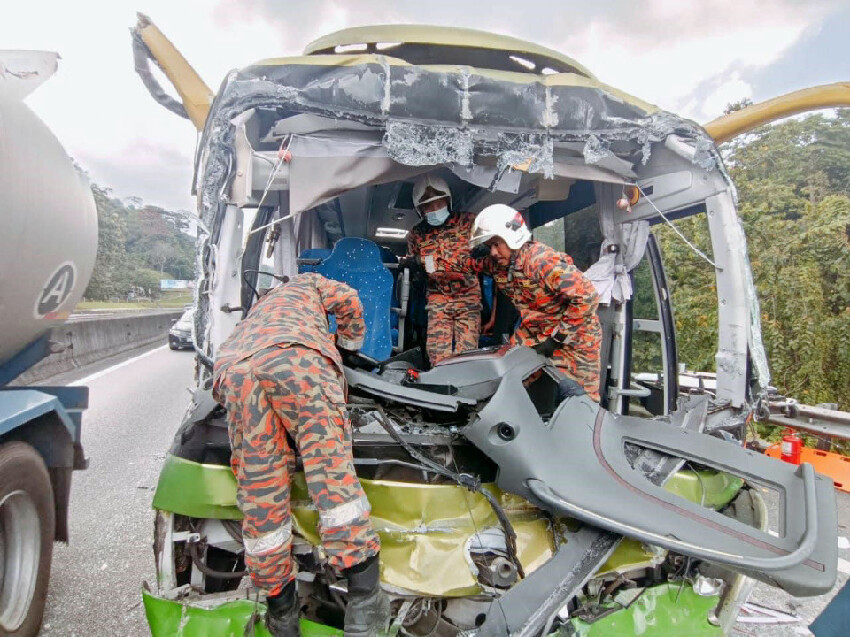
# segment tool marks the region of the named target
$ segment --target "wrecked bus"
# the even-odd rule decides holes
[[[247,626],[262,636],[263,597],[245,578],[241,532],[224,413],[211,396],[211,366],[218,348],[264,288],[295,272],[316,271],[358,288],[369,326],[363,364],[346,370],[356,466],[382,541],[381,584],[392,599],[394,632],[406,635],[596,635],[643,626],[646,634],[721,634],[729,630],[756,579],[800,596],[829,591],[836,578],[836,516],[832,483],[807,466],[790,466],[745,449],[746,426],[770,382],[744,234],[736,214],[735,191],[712,139],[697,125],[600,82],[567,55],[512,38],[457,28],[390,26],[349,29],[316,40],[298,57],[267,60],[230,73],[215,97],[150,21],[142,16],[133,34],[137,69],[155,98],[203,129],[194,164],[199,230],[193,339],[198,363],[193,399],[166,458],[154,498],[157,581],[145,584],[144,604],[153,635],[241,635]],[[603,335],[600,404],[582,395],[560,401],[557,369],[531,349],[502,345],[512,326],[507,302],[496,302],[496,329],[480,349],[428,367],[423,358],[423,291],[398,264],[408,231],[419,221],[411,199],[412,180],[426,172],[448,180],[457,209],[477,212],[492,203],[506,203],[522,211],[535,236],[570,254],[598,287]],[[680,390],[673,308],[653,225],[694,215],[705,217],[713,252],[701,256],[716,274],[719,334],[713,391]],[[324,566],[312,507],[303,480],[293,480],[293,542],[305,635],[339,634],[347,586]],[[182,104],[168,97],[148,70],[149,57],[158,62],[181,95]],[[770,533],[762,489],[774,490],[781,501],[778,534]],[[486,314],[493,306],[489,282],[483,281]]]

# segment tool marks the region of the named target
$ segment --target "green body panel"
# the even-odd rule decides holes
[[[152,505],[154,509],[168,511],[195,518],[230,519],[241,519],[242,515],[236,505],[236,480],[229,466],[195,463],[170,454],[166,458],[160,474]]]
[[[737,494],[745,481],[730,474],[704,471],[681,471],[673,475],[664,486],[666,490],[690,501],[704,504],[713,508],[719,508],[729,503]],[[598,576],[614,572],[624,573],[641,568],[653,566],[663,561],[666,551],[650,552],[641,542],[624,537],[614,552],[596,574]]]
[[[665,485],[666,490],[690,501],[696,503],[700,503],[716,509],[726,505],[735,497],[744,484],[744,480],[728,473],[705,471],[680,471],[672,477]]]
[[[454,485],[432,485],[362,479],[362,484],[372,507],[372,521],[382,541],[381,577],[385,583],[414,594],[451,597],[479,594],[482,590],[468,560],[466,546],[476,531],[499,526],[494,514],[484,497]],[[236,506],[236,481],[228,466],[198,464],[169,455],[162,470],[153,503],[155,508],[197,518],[241,519],[241,514]],[[554,533],[546,517],[537,509],[517,496],[501,492],[495,485],[485,485],[500,501],[516,530],[518,554],[526,572],[531,573],[551,557],[554,547]],[[667,490],[689,500],[717,508],[730,502],[744,483],[741,479],[722,473],[682,471],[672,477],[665,486]],[[319,545],[318,514],[309,499],[303,474],[292,475],[292,517],[296,532],[312,543]],[[664,552],[652,553],[636,540],[624,539],[596,575],[612,572],[625,572],[654,565],[663,559]]]
[[[483,496],[452,485],[433,485],[361,479],[361,483],[372,507],[372,522],[381,539],[382,547],[381,576],[384,583],[412,594],[451,597],[480,594],[482,590],[465,548],[477,531],[500,526],[489,504]],[[228,466],[202,465],[170,456],[166,458],[153,503],[155,508],[193,517],[240,519],[241,515],[236,505],[236,481]],[[519,497],[502,492],[494,485],[484,485],[499,501],[512,523],[517,534],[517,552],[526,572],[532,572],[551,557],[554,547],[554,537],[549,520],[541,511]],[[309,498],[303,474],[297,473],[291,479],[291,512],[295,531],[310,542],[319,545],[318,515]]]
[[[590,624],[578,619],[571,620],[578,636],[583,637],[630,637],[634,636],[657,637],[705,637],[723,635],[722,629],[708,622],[709,613],[716,607],[719,601],[719,596],[698,596],[688,584],[669,583],[646,589],[643,593],[632,605]]]
[[[242,637],[246,634],[245,627],[256,607],[261,618],[265,611],[265,604],[256,604],[248,600],[226,602],[213,608],[204,608],[161,598],[144,591],[143,596],[145,610],[152,637]],[[301,632],[303,637],[342,637],[344,632],[301,618]],[[271,637],[261,620],[255,624],[253,634],[257,637]]]

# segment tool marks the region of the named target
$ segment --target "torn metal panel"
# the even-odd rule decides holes
[[[509,635],[513,637],[534,637],[551,624],[550,620],[567,601],[576,595],[597,569],[599,564],[605,561],[615,549],[619,540],[619,536],[591,526],[583,526],[575,532],[567,533],[556,555],[529,577],[522,580],[501,597],[492,602],[484,622],[477,633],[483,636],[492,635]]]

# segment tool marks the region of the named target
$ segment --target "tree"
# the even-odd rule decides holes
[[[98,250],[94,269],[85,294],[87,298],[103,300],[119,295],[124,291],[119,282],[126,267],[126,254],[124,248],[126,228],[121,211],[116,204],[116,200],[109,198],[110,191],[93,184],[92,190],[98,213]]]
[[[92,189],[98,210],[99,230],[98,256],[92,278],[86,292],[87,299],[104,300],[115,297],[123,298],[132,287],[159,290],[160,278],[173,278],[174,273],[189,279],[194,272],[194,238],[186,233],[190,224],[186,214],[146,205],[139,198],[129,197],[123,201],[112,197],[109,190],[93,184]]]
[[[850,409],[850,289],[850,109],[840,109],[833,117],[817,114],[760,128],[720,148],[739,193],[739,214],[747,234],[754,277],[761,304],[763,335],[774,383],[780,391],[808,403],[837,402],[843,409]],[[713,369],[713,355],[717,341],[716,314],[705,310],[716,305],[713,270],[665,227],[658,232],[675,304],[680,357],[692,369]],[[694,218],[675,222],[681,231],[704,251],[709,244],[705,219]]]

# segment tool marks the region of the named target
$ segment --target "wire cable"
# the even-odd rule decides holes
[[[638,185],[636,186],[641,194],[656,212],[673,230],[691,249],[695,253],[716,269],[722,272],[724,270],[719,267],[703,252],[687,239],[684,235],[664,214],[645,193],[641,187]]]

